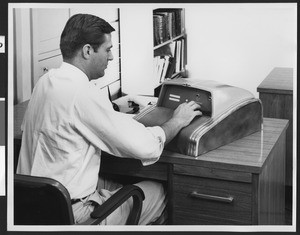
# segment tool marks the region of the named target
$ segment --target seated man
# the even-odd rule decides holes
[[[60,46],[63,58],[63,62],[60,68],[51,70],[39,79],[32,94],[22,125],[23,134],[17,173],[53,178],[62,183],[68,190],[73,202],[72,206],[76,222],[83,222],[88,218],[96,203],[100,205],[122,186],[116,182],[109,181],[98,177],[101,160],[101,151],[105,151],[117,157],[133,158],[138,159],[145,165],[153,164],[158,160],[163,150],[164,144],[171,140],[182,128],[189,124],[194,117],[201,114],[196,103],[192,102],[182,104],[176,109],[172,118],[161,126],[146,127],[125,114],[114,111],[112,105],[107,96],[103,95],[91,80],[102,77],[109,61],[113,59],[111,33],[115,29],[101,18],[87,14],[78,14],[71,17],[66,24],[61,36]],[[145,192],[145,198],[139,224],[149,224],[160,216],[165,206],[165,190],[159,182],[145,181],[136,184]],[[132,199],[130,199],[100,224],[124,224],[132,206]]]

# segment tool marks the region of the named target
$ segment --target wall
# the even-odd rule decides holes
[[[224,83],[244,88],[250,91],[257,97],[259,96],[255,89],[274,67],[292,67],[296,68],[296,51],[297,21],[296,4],[194,4],[185,6],[186,12],[187,48],[187,58],[189,77],[220,81]]]
[[[29,99],[31,94],[32,88],[32,68],[31,64],[32,60],[31,49],[31,39],[30,32],[31,34],[30,15],[30,9],[23,9],[17,8],[13,10],[14,22],[14,41],[13,39],[14,46],[13,50],[14,58],[14,69],[13,73],[14,81],[14,104],[24,101]],[[9,71],[10,74],[13,71]]]
[[[13,47],[9,54],[13,55],[13,69],[8,72],[13,78],[13,91],[14,105],[29,99],[34,86],[39,78],[49,69],[59,67],[62,61],[59,45],[60,35],[68,18],[73,14],[78,13],[90,13],[102,17],[110,23],[116,30],[112,34],[114,60],[110,62],[105,75],[100,81],[95,83],[101,88],[108,85],[113,99],[119,95],[120,85],[120,77],[119,73],[120,69],[119,56],[119,19],[117,6],[95,5],[85,5],[83,6],[74,4],[70,5],[60,5],[60,8],[55,8],[50,4],[44,4],[42,8],[34,6],[29,9],[29,5],[17,8],[12,8],[12,20],[8,20],[12,29],[12,39]]]
[[[153,78],[153,32],[152,15],[153,7],[150,5],[129,5],[120,7],[120,30],[121,52],[121,80],[122,92],[126,94],[136,94],[153,95],[153,89],[155,81]]]
[[[134,93],[137,89],[140,93],[151,94],[153,89],[152,65],[153,49],[152,10],[156,7],[185,7],[185,23],[187,34],[187,60],[189,77],[221,81],[227,84],[238,86],[249,90],[257,96],[256,88],[260,83],[274,67],[296,67],[296,4],[292,3],[280,4],[271,4],[148,4],[139,4],[117,5],[120,7],[121,55],[122,89],[127,93]],[[31,42],[27,34],[30,24],[29,9],[24,9],[21,13],[17,8],[15,16],[16,24],[16,34],[19,44],[15,45],[16,60],[15,62],[18,67],[15,71],[18,89],[15,93],[21,98],[15,99],[15,103],[28,99],[31,93],[32,85],[31,79],[32,75],[31,67],[25,66],[32,59],[30,54]]]

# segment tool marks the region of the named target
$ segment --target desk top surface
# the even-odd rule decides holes
[[[160,161],[163,162],[169,162],[181,164],[184,162],[185,165],[214,167],[215,168],[239,171],[254,173],[259,173],[266,162],[273,148],[282,134],[285,132],[288,126],[288,120],[280,119],[264,118],[263,130],[242,138],[219,148],[198,156],[197,158],[172,152],[168,151],[164,151]]]
[[[264,118],[263,130],[257,132],[214,150],[199,156],[197,158],[165,150],[162,155],[159,161],[163,163],[181,164],[195,166],[204,166],[230,170],[241,171],[255,173],[259,173],[269,156],[273,148],[282,134],[285,132],[288,126],[288,120],[280,119]],[[24,102],[14,107],[14,139],[21,139],[22,133],[20,128],[28,102]]]
[[[284,94],[293,94],[293,69],[291,68],[287,68],[275,67],[261,83],[258,87],[257,90],[259,92],[273,93]]]

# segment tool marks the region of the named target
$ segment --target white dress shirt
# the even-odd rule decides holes
[[[96,188],[100,166],[101,150],[105,151],[116,156],[140,159],[144,166],[157,161],[162,153],[166,137],[162,127],[146,127],[133,119],[129,115],[114,111],[106,94],[93,84],[79,68],[64,62],[60,68],[51,70],[40,78],[33,91],[22,125],[23,133],[17,173],[54,178],[63,184],[69,191],[71,198],[82,198],[94,192]]]

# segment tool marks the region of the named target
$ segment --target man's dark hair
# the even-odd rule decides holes
[[[61,35],[60,42],[60,47],[62,55],[64,59],[70,59],[74,57],[76,53],[82,46],[86,44],[90,44],[96,52],[99,47],[104,41],[104,34],[108,34],[115,30],[111,25],[104,20],[96,16],[88,14],[76,14],[69,18]]]

